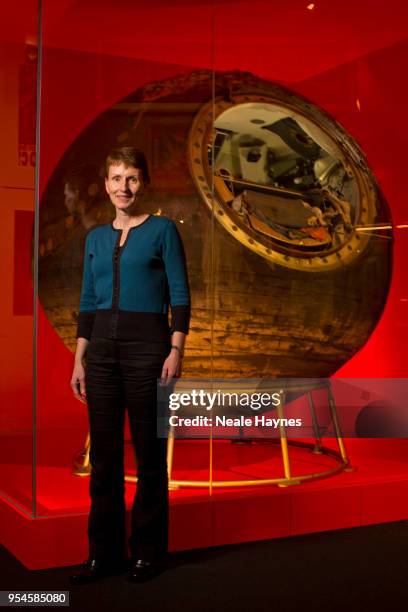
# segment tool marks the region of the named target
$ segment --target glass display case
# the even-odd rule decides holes
[[[30,513],[35,511],[34,454],[35,422],[34,416],[36,364],[34,298],[37,289],[35,279],[39,264],[34,251],[36,208],[36,154],[38,72],[38,40],[37,33],[38,7],[35,1],[26,1],[24,19],[14,20],[7,10],[1,26],[1,95],[2,129],[0,159],[0,189],[3,207],[1,274],[3,281],[1,344],[2,379],[1,386],[1,489],[5,498],[23,511]]]
[[[8,529],[3,542],[30,567],[63,565],[81,560],[86,550],[89,461],[88,417],[86,407],[73,397],[70,385],[76,340],[85,236],[90,227],[111,222],[115,215],[104,188],[104,158],[113,147],[134,145],[146,151],[152,181],[143,204],[145,212],[175,221],[186,251],[192,305],[191,325],[186,344],[183,377],[205,382],[217,379],[331,378],[407,378],[405,348],[408,340],[406,264],[408,260],[407,221],[402,182],[406,127],[401,117],[408,90],[397,69],[408,53],[406,25],[399,12],[369,4],[384,26],[375,36],[360,27],[365,0],[339,14],[333,6],[318,13],[293,1],[274,8],[267,1],[179,2],[152,0],[141,7],[129,2],[24,1],[23,20],[11,6],[1,29],[2,112],[6,119],[2,136],[0,182],[5,211],[2,251],[4,290],[2,326],[1,512]],[[291,523],[286,512],[294,489],[212,487],[213,480],[254,479],[264,472],[270,449],[250,440],[213,439],[211,435],[204,439],[172,439],[171,547],[178,549],[319,530],[317,523],[308,524],[300,509]],[[362,518],[353,509],[319,527],[332,528],[407,517],[397,504],[373,516],[370,500],[383,495],[391,476],[385,469],[380,490],[374,494],[370,474],[380,453],[400,458],[401,465],[390,479],[407,487],[403,468],[408,456],[406,440],[370,440],[350,439],[349,456],[358,473],[355,490],[367,485]],[[343,473],[313,496],[314,489],[310,486],[310,502],[336,507],[346,490],[332,482],[357,476]],[[128,504],[134,491],[135,464],[127,428],[126,463]],[[37,555],[26,548],[18,527],[27,520],[42,550]],[[73,536],[58,549],[46,529],[66,530]],[[246,512],[252,527],[240,528],[238,519],[229,523],[232,507]],[[190,516],[199,517],[203,527],[199,534]],[[179,483],[204,481],[197,489]],[[275,27],[295,21],[296,27]],[[360,397],[362,409],[370,401]]]

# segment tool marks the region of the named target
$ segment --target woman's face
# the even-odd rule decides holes
[[[105,187],[112,203],[117,209],[126,210],[136,203],[142,192],[144,187],[141,170],[137,168],[120,163],[116,165],[110,165],[108,177],[105,180]]]
[[[79,191],[74,189],[70,183],[66,182],[64,186],[64,194],[65,198],[64,199],[65,205],[69,213],[73,214],[76,208],[78,202],[79,196]]]

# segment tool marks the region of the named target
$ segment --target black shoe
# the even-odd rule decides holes
[[[128,581],[133,582],[145,582],[150,580],[154,578],[165,570],[166,566],[164,561],[147,561],[142,559],[138,559],[132,563],[132,565],[127,577]]]
[[[79,572],[70,576],[68,581],[72,584],[88,584],[109,576],[116,575],[124,572],[129,566],[129,562],[125,559],[114,562],[101,562],[94,558],[90,558],[85,563]]]

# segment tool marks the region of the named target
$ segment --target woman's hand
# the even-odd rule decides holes
[[[164,362],[161,375],[161,383],[166,385],[170,382],[173,377],[176,378],[180,377],[181,373],[182,362],[182,358],[179,351],[176,349],[172,348],[168,356]]]
[[[85,369],[82,362],[75,362],[72,376],[70,384],[75,398],[84,403],[86,403],[85,373]]]

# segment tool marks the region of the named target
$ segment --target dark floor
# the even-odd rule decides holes
[[[407,608],[408,564],[408,521],[396,523],[281,539],[172,554],[170,569],[151,582],[139,585],[127,583],[124,576],[112,577],[91,585],[76,587],[69,586],[68,577],[72,568],[36,571],[28,571],[3,548],[0,553],[2,583],[0,590],[70,590],[70,609],[83,612],[91,610],[106,611],[136,610],[140,612],[185,610],[195,612],[206,610],[292,611],[297,609],[314,612],[319,610],[348,612],[352,610],[369,611],[375,608],[380,610],[403,609]]]

